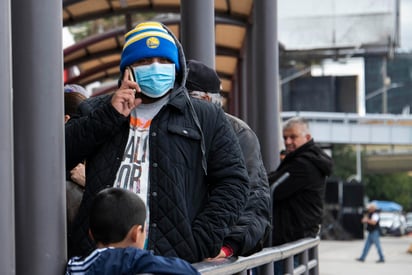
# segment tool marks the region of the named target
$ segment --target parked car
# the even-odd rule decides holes
[[[412,233],[412,212],[408,212],[405,217],[406,217],[406,233]]]
[[[380,220],[379,222],[381,230],[381,234],[384,235],[388,235],[401,236],[406,234],[406,219],[404,215],[400,212],[381,212],[380,215]]]

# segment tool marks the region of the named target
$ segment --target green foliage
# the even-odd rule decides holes
[[[405,171],[404,173],[382,174],[367,174],[363,175],[362,182],[365,186],[365,195],[371,200],[385,200],[394,201],[402,205],[405,211],[412,211],[412,177],[408,175]],[[332,155],[334,163],[334,167],[333,176],[345,180],[356,173],[356,153],[353,146],[346,145],[333,145]]]
[[[333,147],[332,154],[334,166],[333,169],[333,174],[332,176],[346,180],[349,177],[356,174],[356,154],[351,146],[343,145],[334,145]]]
[[[365,175],[363,181],[365,185],[365,192],[371,200],[385,200],[394,201],[402,205],[405,211],[412,211],[412,178],[406,173],[392,173],[394,174],[375,175],[377,174]]]

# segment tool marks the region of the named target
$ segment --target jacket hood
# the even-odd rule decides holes
[[[184,53],[183,48],[180,42],[167,26],[162,23],[161,22],[162,25],[173,38],[175,42],[176,46],[178,50],[178,53],[180,65],[180,69],[177,73],[176,78],[176,85],[177,83],[179,88],[184,87],[185,87],[187,76],[187,70],[185,54]]]
[[[187,77],[187,69],[186,60],[182,45],[176,37],[167,26],[160,22],[158,22],[164,29],[173,39],[175,43],[178,53],[179,65],[179,69],[176,73],[175,83],[174,88],[172,94],[176,94],[175,91],[178,90],[185,90],[185,86]],[[124,72],[124,68],[122,71],[122,65],[120,65],[120,76],[118,80],[118,87],[120,87]]]
[[[299,154],[300,156],[305,158],[309,160],[320,170],[323,175],[328,176],[331,174],[333,165],[332,160],[320,147],[315,144],[313,139],[312,139],[297,149],[293,152],[290,153],[292,157],[292,155]]]

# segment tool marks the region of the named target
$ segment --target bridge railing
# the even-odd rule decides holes
[[[408,145],[412,144],[412,115],[376,114],[372,114],[362,115],[350,113],[307,112],[282,112],[281,117],[283,121],[294,116],[300,116],[306,118],[309,122],[312,134],[316,139],[317,142],[328,143],[358,144],[371,144]]]
[[[231,274],[244,275],[254,268],[259,268],[259,275],[273,275],[273,263],[280,260],[285,260],[286,263],[284,268],[285,274],[306,274],[319,275],[318,246],[320,242],[320,238],[306,238],[279,246],[265,248],[261,251],[247,257],[243,257],[213,260],[192,264],[202,275],[227,275]],[[294,255],[298,255],[300,265],[294,267]]]
[[[393,125],[394,124],[409,126],[412,125],[412,115],[408,114],[370,114],[362,115],[355,113],[324,112],[297,111],[288,111],[280,113],[283,120],[296,116],[300,116],[305,118],[311,121],[325,121],[339,123],[373,124],[377,123]]]

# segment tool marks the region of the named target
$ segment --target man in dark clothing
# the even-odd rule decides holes
[[[225,237],[224,244],[218,257],[228,257],[232,255],[239,256],[247,256],[262,249],[265,241],[270,232],[270,202],[269,185],[265,168],[262,159],[259,140],[251,128],[243,121],[236,117],[226,113],[226,115],[234,130],[238,139],[245,160],[249,178],[249,192],[246,204],[236,225],[232,227],[229,235]],[[220,91],[221,82],[215,70],[196,60],[188,60],[187,65],[189,71],[186,83],[187,88],[194,101],[198,98],[222,106]]]
[[[94,249],[95,245],[88,235],[89,223],[89,213],[93,197],[104,188],[113,187],[128,189],[138,194],[145,203],[148,210],[146,225],[148,233],[145,248],[157,255],[178,257],[193,263],[218,255],[225,236],[236,222],[245,203],[248,192],[248,176],[241,150],[234,132],[221,108],[203,101],[191,102],[184,84],[186,77],[186,61],[179,42],[165,26],[158,22],[142,22],[125,35],[125,43],[121,57],[120,70],[123,77],[118,90],[113,94],[85,101],[91,109],[90,115],[71,120],[65,125],[66,141],[66,165],[69,170],[80,161],[86,159],[86,185],[84,194],[69,243],[69,256],[85,256]]]
[[[273,195],[273,230],[272,241],[273,245],[279,245],[306,237],[316,237],[319,231],[322,217],[323,207],[323,200],[326,177],[330,175],[332,168],[332,163],[331,158],[322,151],[319,147],[315,145],[310,133],[307,121],[299,116],[286,121],[283,127],[283,135],[286,152],[286,156],[277,169],[269,174],[269,182],[272,184],[286,173],[289,173],[289,177],[277,186]]]

